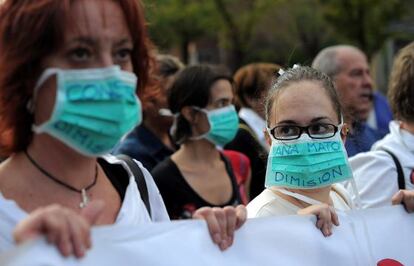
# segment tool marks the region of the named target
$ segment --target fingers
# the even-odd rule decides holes
[[[197,210],[196,210],[192,217],[195,219],[202,219],[206,221],[208,228],[210,234],[214,243],[218,245],[220,244],[221,240],[221,236],[220,227],[218,222],[214,215],[212,208],[207,207],[203,207]]]
[[[75,256],[79,258],[84,256],[85,255],[85,251],[91,247],[91,243],[89,231],[90,231],[90,225],[86,220],[79,216],[75,216],[72,220],[68,220],[68,224],[70,235],[71,244],[74,248],[73,252]]]
[[[307,215],[312,214],[316,216],[317,217],[316,226],[322,233],[325,237],[332,235],[333,225],[339,226],[339,219],[334,209],[330,206],[326,204],[322,204],[320,205],[313,205],[306,208],[304,208],[298,211],[299,216],[300,215]]]
[[[56,235],[55,239],[57,239],[57,242],[51,244],[57,244],[58,248],[62,255],[66,257],[72,254],[74,249],[72,243],[70,233],[69,225],[69,221],[67,221],[66,217],[60,216],[54,216],[56,217],[58,222],[57,226],[58,230],[54,229],[50,231],[49,232]]]
[[[334,225],[339,226],[339,218],[334,209],[335,208],[330,207],[331,211],[331,215],[332,221]]]
[[[92,206],[81,215],[72,210],[56,204],[35,210],[25,219],[17,225],[14,231],[14,237],[17,244],[39,236],[44,235],[49,243],[55,245],[59,250],[63,256],[75,255],[77,257],[81,257],[85,255],[85,250],[91,247],[90,232],[90,222],[97,218],[102,211],[103,207],[103,203],[91,204]],[[82,215],[85,215],[86,219]]]
[[[399,204],[403,204],[405,208],[408,213],[414,212],[414,191],[412,190],[399,190],[392,198],[392,204],[395,205]]]
[[[397,205],[402,203],[404,197],[404,193],[403,190],[399,190],[392,198],[392,205]]]
[[[243,205],[238,205],[236,208],[236,218],[237,216],[236,225],[236,230],[240,228],[245,222],[247,219],[247,210],[245,206]]]
[[[323,205],[323,206],[320,210],[319,214],[317,216],[318,221],[322,221],[319,223],[322,223],[321,227],[319,228],[322,232],[325,237],[330,236],[332,233],[332,228],[331,211],[329,206],[327,205]]]
[[[198,219],[202,219],[206,220],[208,226],[209,232],[213,240],[213,242],[217,244],[221,250],[225,250],[232,245],[234,238],[234,231],[241,227],[246,220],[247,212],[244,206],[240,206],[236,207],[228,206],[224,208],[216,208],[204,207],[199,209],[194,213],[193,218]]]
[[[236,230],[237,220],[236,213],[236,209],[233,207],[229,207],[229,206],[224,208],[225,217],[227,218],[227,226],[226,230],[227,240],[228,247],[232,245],[234,238],[234,231]]]

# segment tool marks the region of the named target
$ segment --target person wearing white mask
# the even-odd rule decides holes
[[[388,96],[395,120],[389,124],[390,133],[381,140],[375,143],[370,152],[359,154],[349,160],[351,164],[363,207],[377,207],[390,205],[392,199],[396,201],[403,197],[403,193],[397,191],[405,189],[414,190],[414,42],[405,47],[400,51],[395,59],[390,78],[389,85]],[[398,193],[394,199],[393,199],[394,193]]]
[[[334,86],[328,76],[312,68],[299,66],[284,72],[277,80],[270,90],[266,104],[267,126],[267,138],[271,147],[267,165],[265,189],[261,194],[250,202],[247,207],[249,218],[284,215],[316,215],[317,219],[316,225],[322,232],[325,237],[331,235],[333,225],[339,226],[339,222],[336,210],[347,211],[354,207],[353,201],[343,186],[337,183],[347,180],[352,180],[352,173],[344,146],[347,130],[347,125],[343,123],[341,108]]]

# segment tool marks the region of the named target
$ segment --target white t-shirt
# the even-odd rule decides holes
[[[361,200],[362,208],[378,207],[391,205],[391,198],[398,190],[398,176],[396,166],[391,156],[380,149],[384,148],[395,154],[403,169],[405,180],[406,189],[414,189],[414,186],[410,179],[414,166],[414,135],[405,130],[401,129],[397,121],[390,122],[390,133],[386,135],[383,139],[376,142],[371,149],[371,151],[358,154],[350,159],[350,163],[353,170],[354,177],[359,193]],[[346,184],[347,189],[350,189],[350,184]]]
[[[247,206],[248,218],[261,217],[277,216],[288,215],[296,215],[301,208],[291,203],[285,199],[281,197],[268,188],[265,189],[265,190],[250,202]],[[333,202],[333,205],[335,209],[343,211],[350,210],[352,205],[350,198],[347,193],[347,192],[341,185],[335,184],[330,192],[330,196]]]
[[[138,224],[161,221],[168,221],[169,217],[161,196],[149,172],[144,168],[140,162],[136,161],[144,175],[147,186],[150,204],[151,206],[151,214],[152,218],[151,219],[142,200],[134,177],[126,164],[126,163],[111,155],[107,155],[102,158],[112,164],[122,164],[129,174],[129,184],[126,190],[122,204],[115,222],[112,226],[138,225]],[[15,245],[12,235],[13,230],[17,224],[29,214],[19,207],[15,201],[4,198],[0,191],[0,253],[1,253],[11,248]]]

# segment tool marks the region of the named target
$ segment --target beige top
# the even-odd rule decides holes
[[[288,215],[296,215],[301,208],[286,200],[275,193],[270,189],[267,188],[259,195],[250,202],[247,206],[248,218],[261,217],[275,216]],[[333,205],[336,210],[346,211],[351,209],[352,203],[350,198],[346,190],[342,186],[338,184],[334,184],[331,189],[330,196],[333,202]]]

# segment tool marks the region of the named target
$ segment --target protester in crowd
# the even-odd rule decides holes
[[[154,168],[152,174],[164,200],[169,214],[172,219],[181,219],[190,218],[195,210],[204,206],[216,206],[237,205],[243,203],[242,195],[246,191],[240,191],[232,165],[225,152],[220,152],[216,146],[223,146],[235,137],[238,127],[238,118],[236,110],[233,104],[233,87],[231,78],[222,68],[206,65],[195,65],[187,68],[180,72],[171,88],[168,100],[169,109],[175,116],[175,121],[172,130],[172,137],[180,146],[179,150]],[[244,156],[245,165],[249,167],[248,157]]]
[[[352,175],[343,142],[346,136],[347,126],[343,121],[341,107],[336,91],[329,77],[325,74],[309,67],[296,67],[286,72],[278,78],[269,93],[266,104],[267,138],[271,147],[268,160],[266,176],[266,189],[248,204],[248,217],[257,217],[298,214],[302,215],[313,214],[317,217],[316,225],[326,237],[331,235],[333,225],[340,225],[335,210],[347,211],[354,206],[347,192],[338,182],[351,179]],[[404,192],[408,198],[412,199],[414,194],[409,192]]]
[[[139,163],[123,160],[110,156],[101,156],[112,149],[122,136],[140,122],[140,103],[135,95],[137,83],[143,89],[147,83],[151,60],[149,53],[150,43],[147,36],[141,1],[132,0],[48,0],[22,1],[6,0],[0,6],[0,138],[1,152],[9,158],[0,165],[0,253],[14,246],[12,232],[16,226],[14,237],[18,243],[42,234],[66,256],[72,254],[81,257],[90,246],[90,225],[138,225],[155,221],[169,220],[163,201],[148,171]],[[243,206],[220,209],[205,208],[196,211],[193,217],[206,219],[214,241],[223,249],[231,244],[234,231],[245,221],[245,210]],[[135,178],[146,184],[146,188],[137,186]],[[146,92],[140,89],[141,95]]]
[[[121,142],[114,150],[113,154],[125,154],[141,162],[146,169],[150,171],[160,162],[172,154],[176,150],[176,146],[171,139],[169,134],[169,130],[172,124],[172,117],[163,115],[160,111],[167,108],[167,95],[170,88],[178,71],[185,67],[176,57],[169,55],[163,55],[161,54],[156,56],[157,70],[155,84],[146,89],[149,91],[144,95],[142,100],[143,112],[143,123],[135,127]]]
[[[380,132],[373,129],[366,124],[369,114],[373,107],[373,84],[366,56],[362,51],[355,47],[346,45],[338,45],[325,48],[316,56],[313,62],[312,67],[326,73],[334,82],[342,105],[344,109],[344,115],[345,121],[349,126],[349,133],[347,137],[346,148],[349,156],[354,156],[355,154],[369,150],[374,142],[383,137]]]
[[[390,123],[390,133],[383,139],[375,143],[370,152],[358,154],[350,160],[354,173],[355,180],[359,191],[363,207],[377,207],[390,205],[390,200],[395,193],[400,189],[414,189],[414,90],[414,43],[411,43],[400,51],[395,60],[390,77],[388,95],[395,120]],[[397,193],[398,197],[402,196]]]
[[[268,63],[257,63],[247,65],[237,70],[234,75],[235,89],[235,100],[236,106],[240,109],[238,113],[240,119],[238,131],[235,138],[224,147],[227,149],[239,151],[248,156],[251,162],[252,176],[250,187],[250,196],[253,198],[260,194],[264,187],[266,160],[269,147],[264,137],[263,131],[266,125],[265,121],[264,104],[264,100],[273,78],[279,70],[280,66]]]

